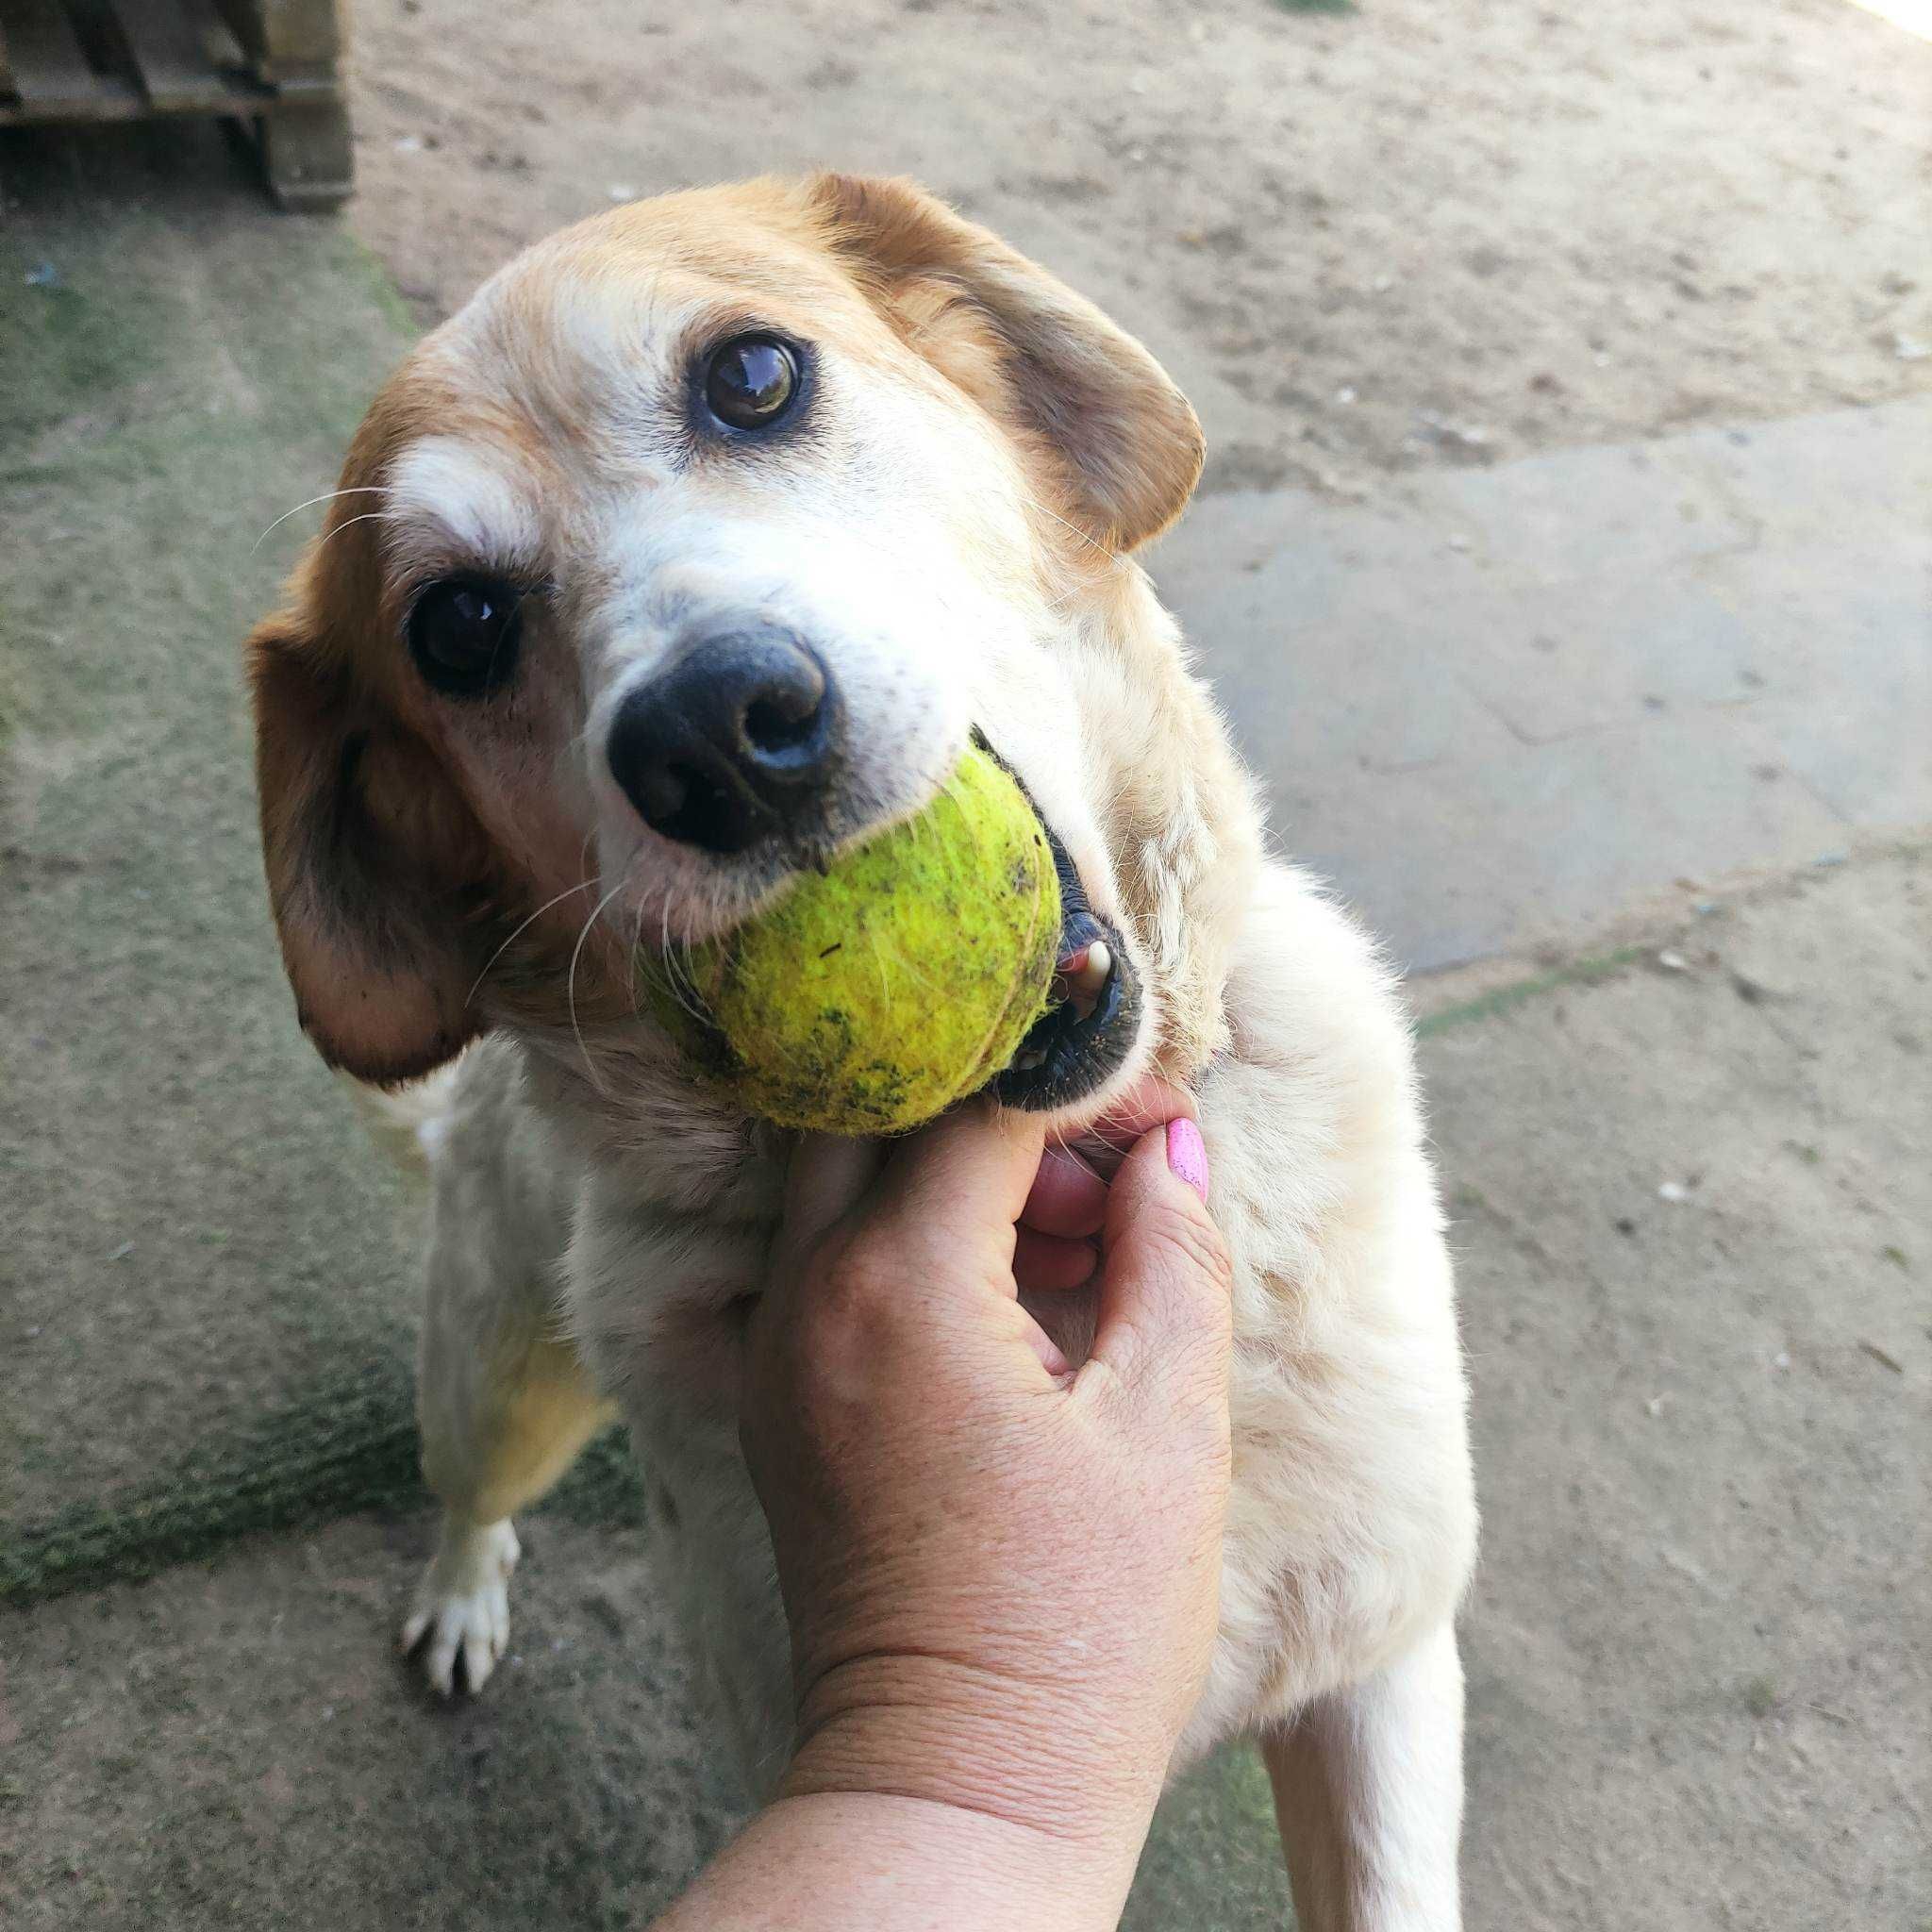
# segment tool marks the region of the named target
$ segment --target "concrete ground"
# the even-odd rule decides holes
[[[1247,758],[1268,781],[1276,841],[1340,882],[1408,969],[1422,973],[1549,943],[1571,947],[1623,908],[1676,881],[1828,858],[1867,834],[1932,821],[1932,395],[1769,424],[1537,456],[1490,469],[1421,474],[1357,507],[1247,491],[1210,496],[1158,548],[1153,572],[1213,678]]]
[[[1926,707],[1924,405],[1879,407],[1412,476],[1374,500],[1227,490],[1206,500],[1157,561],[1271,787],[1281,842],[1324,862],[1413,965],[1491,957],[1470,974],[1418,983],[1437,1138],[1457,1230],[1488,1528],[1471,1616],[1471,1922],[1555,1926],[1924,1926],[1932,1908],[1924,1816],[1928,1342],[1927,1047]],[[294,1032],[259,897],[232,646],[293,551],[295,524],[250,549],[274,516],[325,487],[363,397],[408,332],[384,279],[336,227],[265,217],[231,155],[196,132],[0,147],[1,507],[14,563],[0,611],[0,1156],[8,1235],[0,1274],[0,1913],[34,1924],[619,1923],[659,1903],[731,1822],[614,1453],[532,1523],[513,1669],[471,1710],[430,1708],[384,1650],[427,1530],[409,1474],[408,1213]],[[1233,1752],[1184,1782],[1163,1808],[1129,1923],[1230,1928],[1279,1924],[1286,1909],[1256,1763]]]
[[[1924,1798],[1932,1784],[1925,1577],[1932,1341],[1928,1324],[1932,865],[1923,846],[1729,898],[1627,962],[1440,1013],[1423,1049],[1462,1279],[1487,1545],[1462,1630],[1471,1690],[1466,1887],[1474,1924],[1695,1932],[1851,1924],[1921,1932],[1932,1889]],[[737,1817],[637,1527],[553,1507],[527,1526],[510,1665],[474,1706],[441,1708],[386,1647],[431,1529],[423,1510],[399,1507],[237,1546],[221,1557],[0,1616],[8,1774],[0,1788],[0,1905],[19,1926],[636,1924],[665,1901]],[[1233,1751],[1183,1781],[1163,1807],[1126,1924],[1240,1932],[1282,1924],[1286,1907],[1258,1764]]]

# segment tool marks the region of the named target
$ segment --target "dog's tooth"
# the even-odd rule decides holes
[[[1112,971],[1112,961],[1109,948],[1104,941],[1095,941],[1087,948],[1085,959],[1077,971],[1068,975],[1071,986],[1076,993],[1089,998],[1096,998],[1105,989]]]

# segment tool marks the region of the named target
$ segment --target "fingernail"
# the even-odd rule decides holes
[[[1209,1180],[1208,1158],[1204,1141],[1194,1121],[1182,1116],[1168,1123],[1166,1141],[1167,1160],[1171,1171],[1193,1189],[1205,1203],[1208,1197]]]

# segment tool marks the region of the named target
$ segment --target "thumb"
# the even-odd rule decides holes
[[[1231,1270],[1225,1245],[1203,1198],[1208,1183],[1207,1154],[1195,1124],[1183,1115],[1149,1131],[1135,1144],[1109,1187],[1103,1246],[1098,1323],[1091,1355],[1124,1383],[1142,1382],[1200,1359],[1205,1349],[1224,1378],[1231,1331]]]

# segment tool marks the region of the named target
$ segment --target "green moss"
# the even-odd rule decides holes
[[[1545,974],[1496,989],[1428,1015],[1420,1020],[1415,1029],[1418,1039],[1427,1039],[1466,1024],[1496,1017],[1548,993],[1567,987],[1592,985],[1611,977],[1644,958],[1647,948],[1630,945],[1604,955],[1583,958]]]
[[[96,421],[115,414],[117,401],[152,378],[162,363],[167,334],[159,304],[151,291],[111,263],[84,260],[75,282],[64,278],[45,287],[29,282],[13,251],[7,251],[5,274],[0,274],[0,340],[6,342],[7,380],[0,384],[0,443],[16,455],[26,441],[71,418],[77,404],[92,404]]]
[[[401,1358],[375,1361],[351,1380],[315,1391],[300,1404],[252,1420],[204,1445],[136,1495],[114,1506],[76,1503],[38,1523],[0,1524],[0,1604],[21,1607],[64,1593],[154,1574],[178,1563],[208,1559],[243,1537],[289,1531],[359,1509],[420,1506],[430,1500],[421,1481],[408,1367]],[[636,1526],[642,1523],[641,1491],[625,1432],[616,1428],[593,1442],[541,1508],[580,1524]]]
[[[1238,1932],[1238,1928],[1291,1924],[1287,1881],[1268,1777],[1254,1744],[1245,1741],[1224,1748],[1186,1774],[1162,1797],[1122,1922],[1123,1932],[1166,1932],[1184,1926],[1191,1932]]]
[[[242,1535],[291,1528],[351,1509],[407,1499],[417,1491],[416,1447],[405,1364],[376,1364],[353,1384],[324,1391],[296,1408],[253,1420],[196,1452],[133,1498],[112,1506],[78,1502],[40,1522],[0,1525],[0,1602],[18,1605],[118,1579],[146,1576],[175,1563],[209,1557]]]
[[[10,1007],[1,1050],[0,1150],[8,1335],[0,1351],[0,1592],[11,1598],[208,1551],[241,1530],[314,1517],[414,1482],[408,1391],[415,1242],[393,1238],[401,1196],[296,1030],[262,890],[238,647],[301,541],[299,524],[255,546],[275,514],[328,484],[369,394],[409,340],[373,298],[370,264],[325,226],[276,218],[214,143],[190,192],[149,178],[144,154],[125,154],[131,179],[22,158],[0,236],[0,520],[8,550],[0,593],[0,793],[15,806],[0,867],[0,974]],[[361,1362],[383,1363],[375,1407],[343,1376]]]
[[[338,246],[337,258],[344,277],[365,291],[372,304],[394,330],[400,341],[411,340],[419,331],[418,320],[409,304],[373,248],[347,227],[333,231]]]

